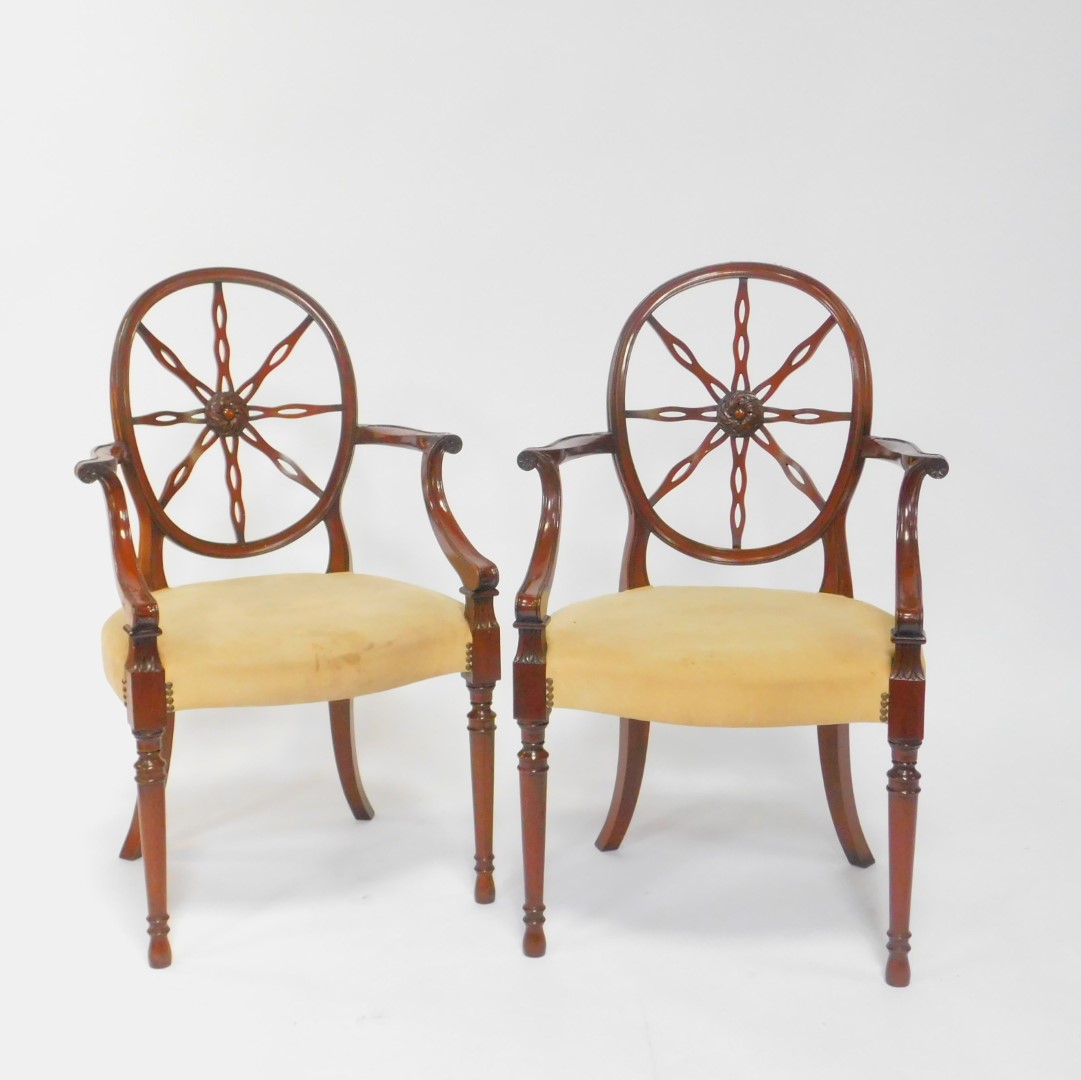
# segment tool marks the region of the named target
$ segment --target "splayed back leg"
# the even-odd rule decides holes
[[[631,821],[637,802],[643,778],[649,739],[649,722],[628,718],[620,718],[620,725],[618,766],[612,800],[607,818],[595,842],[599,850],[608,851],[617,849],[622,842]]]
[[[868,867],[875,861],[860,825],[853,790],[850,757],[849,726],[845,724],[823,725],[817,728],[820,761],[827,800],[835,829],[845,855],[850,863],[859,867]]]

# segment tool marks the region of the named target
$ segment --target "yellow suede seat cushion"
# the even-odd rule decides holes
[[[187,585],[157,591],[162,634],[157,641],[167,680],[173,684],[175,709],[252,705],[269,705],[345,699],[465,669],[467,646],[471,638],[462,603],[424,588],[379,577],[346,573],[269,575]],[[120,696],[128,647],[124,611],[118,611],[103,627],[103,651],[106,677]]]
[[[772,589],[674,586],[635,589],[574,604],[552,615],[547,630],[547,674],[553,681],[553,705],[653,721],[702,726],[758,727],[879,721],[882,694],[887,692],[893,648],[890,635],[894,616],[868,604],[836,595]]]

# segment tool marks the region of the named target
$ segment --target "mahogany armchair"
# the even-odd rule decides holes
[[[282,280],[249,270],[214,268],[178,274],[145,291],[128,310],[117,335],[110,374],[114,440],[75,467],[80,481],[101,483],[105,497],[121,608],[103,627],[106,678],[123,701],[136,743],[137,806],[120,855],[127,860],[143,856],[148,906],[149,963],[162,968],[171,962],[166,891],[165,787],[171,760],[175,710],[327,701],[336,768],[350,809],[357,820],[373,817],[357,766],[353,736],[352,698],[451,672],[462,672],[470,693],[468,720],[475,836],[475,899],[482,904],[494,900],[492,833],[494,714],[490,704],[500,668],[498,627],[493,612],[498,570],[463,535],[446,501],[442,479],[443,457],[462,448],[458,435],[358,423],[354,374],[344,340],[326,312],[310,297]],[[342,490],[356,445],[405,447],[421,453],[421,491],[435,538],[461,581],[462,602],[411,584],[353,572],[341,509]],[[164,540],[201,555],[234,560],[280,549],[320,525],[326,528],[330,546],[326,573],[280,573],[169,587],[164,566]],[[311,475],[278,447],[304,427],[309,447],[322,447],[324,469]],[[173,351],[151,328],[187,313],[199,316],[189,348]],[[140,386],[155,375],[184,400],[169,409],[138,407]],[[280,326],[270,337],[260,321],[233,328],[226,291],[260,307],[260,318]],[[267,499],[261,515],[251,506],[254,481],[268,494],[283,477],[292,483]],[[184,458],[170,470],[161,441],[172,432]],[[311,398],[289,399],[296,381],[320,385]],[[138,522],[137,547],[127,508],[130,496]]]
[[[845,856],[858,868],[874,862],[857,817],[850,766],[849,723],[885,722],[893,760],[888,774],[890,911],[886,981],[897,987],[909,983],[909,924],[919,774],[916,765],[924,726],[923,606],[916,512],[923,478],[946,476],[947,461],[903,441],[871,436],[871,374],[863,335],[837,295],[804,274],[766,264],[729,262],[687,273],[657,288],[632,312],[618,340],[610,369],[607,432],[574,436],[519,454],[519,467],[539,472],[542,490],[540,526],[529,569],[515,601],[519,642],[513,673],[515,715],[523,734],[519,768],[525,873],[524,952],[535,958],[545,953],[543,885],[548,761],[544,733],[554,705],[620,716],[617,776],[609,813],[595,844],[603,851],[618,849],[630,824],[642,781],[651,722],[726,727],[815,725],[828,808]],[[550,615],[548,607],[560,538],[562,507],[560,466],[571,458],[611,454],[628,505],[629,523],[618,592],[576,603]],[[890,460],[903,468],[897,516],[896,605],[892,614],[854,599],[846,536],[846,512],[866,459]],[[821,542],[825,567],[819,592],[706,585],[652,586],[647,569],[647,543],[652,536],[696,559],[732,567],[773,562]],[[751,375],[751,294],[802,304],[803,338],[764,335],[761,382]],[[829,352],[832,348],[842,400],[838,408],[781,407],[795,372]],[[783,448],[799,431],[805,439],[833,432],[835,480],[823,495],[803,466]],[[727,508],[705,520],[725,530],[720,542],[694,540],[661,515],[661,500],[688,492],[699,480],[700,498],[680,503],[684,516],[701,524],[703,509]],[[750,465],[760,465],[778,481],[776,496],[789,496],[806,511],[802,518],[771,517],[767,506],[748,507]],[[649,351],[706,404],[639,405],[650,392]],[[647,477],[649,434],[687,432],[686,454],[666,472]],[[691,291],[707,298],[704,337],[697,356],[681,337]],[[722,296],[735,314],[727,379],[718,378],[726,337],[719,329]],[[766,524],[783,522],[796,531],[786,538],[751,543],[756,514]],[[712,485],[703,480],[712,462]]]

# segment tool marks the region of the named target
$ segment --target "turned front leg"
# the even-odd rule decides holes
[[[150,940],[148,955],[150,967],[163,968],[171,964],[171,948],[168,940],[169,922],[167,903],[165,792],[167,770],[163,750],[164,729],[134,731],[138,755],[135,765],[135,778],[137,786],[137,809],[144,866],[148,911],[147,921]]]
[[[890,739],[893,765],[888,774],[890,872],[890,920],[888,933],[886,979],[889,986],[906,987],[910,981],[910,920],[918,797],[920,790],[920,774],[916,767],[920,739]]]
[[[525,890],[524,921],[526,928],[523,941],[523,952],[530,957],[542,957],[546,950],[543,897],[546,819],[546,791],[549,753],[544,749],[544,735],[548,717],[542,720],[519,720],[522,736],[522,748],[519,754],[519,766]]]
[[[494,787],[494,748],[495,714],[491,706],[494,683],[475,684],[469,683],[471,708],[468,714],[467,726],[469,733],[475,841],[475,901],[484,905],[495,900],[493,839]]]
[[[142,854],[139,825],[139,807],[137,799],[129,828],[119,854],[120,858],[130,861],[138,860]],[[175,727],[175,713],[171,710],[166,713],[166,724],[162,744],[162,755],[164,759],[167,775],[172,756]]]

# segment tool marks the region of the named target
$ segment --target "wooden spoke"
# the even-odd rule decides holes
[[[820,509],[824,508],[825,502],[810,477],[801,465],[784,452],[767,428],[762,427],[752,433],[751,438],[777,460],[789,481],[802,492]]]
[[[698,420],[718,423],[718,406],[714,406],[696,407],[663,406],[655,409],[627,410],[624,415],[629,418],[639,418],[665,422],[671,422],[687,420]]]
[[[811,359],[828,333],[837,324],[835,319],[831,314],[817,330],[795,347],[779,368],[770,376],[754,388],[753,392],[763,404],[770,398],[789,375]]]
[[[323,490],[314,483],[293,460],[279,451],[266,441],[253,426],[249,425],[240,432],[240,437],[250,445],[259,450],[268,457],[283,475],[308,489],[318,497],[323,495]]]
[[[176,493],[189,479],[195,464],[207,449],[217,441],[219,436],[208,427],[204,427],[203,431],[199,434],[187,456],[183,460],[170,474],[166,481],[159,498],[160,504],[164,508]]]
[[[238,459],[239,438],[233,435],[222,438],[221,443],[223,447],[226,464],[225,476],[230,498],[230,518],[238,542],[243,543],[245,539],[246,514],[242,493],[242,476]]]
[[[197,398],[204,402],[208,401],[213,393],[210,388],[190,372],[171,349],[154,336],[143,324],[139,322],[136,331],[158,361],[166,369],[184,382]]]
[[[843,412],[815,409],[788,409],[764,408],[762,423],[789,422],[804,424],[818,424],[845,421],[849,421],[852,416],[851,412]]]
[[[225,304],[222,283],[214,281],[212,313],[214,325],[214,348],[217,367],[217,393],[233,392],[234,388],[230,370],[230,347],[227,334],[228,311]]]
[[[164,411],[132,417],[132,423],[137,424],[159,426],[170,426],[182,423],[206,423],[206,408],[201,408],[182,412]]]
[[[705,457],[723,443],[729,437],[717,424],[693,452],[684,458],[671,469],[648,501],[652,507],[665,495],[688,479]]]
[[[308,314],[291,333],[274,346],[258,370],[240,386],[237,392],[247,401],[251,399],[268,375],[288,359],[295,346],[314,319]]]
[[[269,418],[279,418],[292,419],[334,412],[341,412],[342,405],[315,405],[295,403],[271,407],[249,406],[247,413],[249,420],[255,420]]]
[[[732,548],[737,549],[741,548],[742,538],[746,517],[745,500],[747,481],[746,459],[749,442],[747,438],[733,438],[730,442],[733,460],[730,484],[732,499],[730,522],[732,537]]]
[[[672,357],[681,366],[695,375],[714,399],[719,403],[728,392],[728,388],[705,369],[699,362],[686,344],[666,330],[653,315],[648,315],[647,321],[661,339]]]
[[[750,389],[748,373],[749,349],[748,327],[750,308],[747,282],[747,278],[740,277],[734,309],[736,327],[733,343],[734,371],[732,386],[732,392],[745,391]]]

